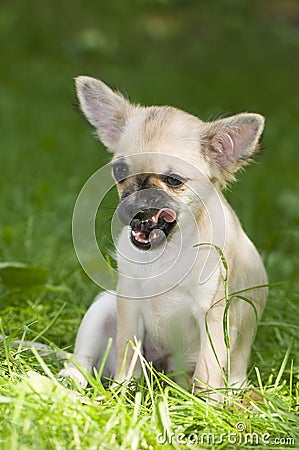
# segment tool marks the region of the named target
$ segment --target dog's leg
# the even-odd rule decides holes
[[[94,369],[98,369],[101,365],[102,359],[107,348],[109,338],[112,338],[112,345],[109,352],[102,375],[104,377],[109,377],[113,376],[115,371],[116,349],[117,318],[116,309],[116,294],[108,292],[104,292],[99,295],[86,313],[81,323],[77,334],[74,352],[74,359],[84,370],[93,375]],[[60,376],[65,377],[70,377],[76,379],[83,387],[87,387],[87,380],[77,367],[70,363],[65,369],[60,372]]]
[[[246,387],[247,377],[247,366],[250,354],[251,349],[250,345],[253,339],[248,340],[246,342],[244,338],[240,343],[231,353],[231,371],[229,383],[231,387],[237,389],[242,387]]]
[[[138,316],[138,307],[141,301],[139,300],[119,298],[117,302],[117,311],[119,319],[119,323],[116,342],[117,352],[115,379],[117,383],[120,383],[127,380],[133,376],[137,378],[141,376],[142,370],[140,360],[138,356],[134,364],[134,356],[135,352],[130,344],[130,340],[134,345],[143,340],[143,325]]]
[[[201,333],[201,346],[197,364],[191,381],[194,383],[195,392],[199,392],[203,390],[209,390],[209,386],[216,388],[224,388],[225,384],[225,379],[227,367],[227,351],[224,338],[223,323],[224,303],[219,303],[208,311],[206,320],[208,324],[206,324],[204,316],[200,325]],[[211,393],[210,397],[217,401],[221,401],[222,397],[220,393]]]
[[[254,339],[257,326],[257,318],[251,305],[241,300],[236,299],[232,304],[232,314],[234,318],[234,308],[242,309],[242,320],[237,324],[232,324],[232,334],[236,338],[232,341],[231,350],[231,362],[230,385],[233,388],[245,387],[247,379],[247,367],[251,349],[251,345]],[[255,298],[248,296],[256,308],[257,313],[260,319],[262,309],[265,302],[265,295],[261,290],[257,293]],[[238,310],[236,315],[240,316]]]
[[[257,319],[252,306],[244,301],[236,299],[232,304],[229,312],[230,316],[229,327],[229,337],[230,349],[226,349],[223,327],[223,316],[225,304],[221,303],[211,308],[207,315],[207,323],[210,340],[204,324],[202,324],[202,334],[201,350],[194,374],[193,378],[195,385],[195,390],[199,391],[205,389],[205,383],[215,388],[224,388],[226,383],[233,388],[245,387],[247,376],[247,366],[251,348],[257,325]],[[260,317],[266,297],[264,293],[260,292],[255,299],[250,299],[256,306],[258,317]],[[222,400],[221,393],[213,393],[209,396],[218,401]],[[228,358],[230,363],[228,368]],[[213,347],[210,342],[211,338]]]

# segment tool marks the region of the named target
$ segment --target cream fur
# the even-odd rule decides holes
[[[117,382],[125,381],[132,373],[130,366],[133,353],[130,346],[122,371],[128,340],[142,342],[145,357],[168,372],[180,370],[186,372],[197,390],[209,385],[214,388],[223,388],[228,364],[223,332],[223,317],[225,305],[225,295],[222,277],[226,272],[213,245],[221,246],[228,266],[229,281],[228,288],[230,293],[267,283],[267,276],[261,259],[256,249],[243,230],[235,214],[220,191],[220,187],[233,178],[234,172],[247,162],[257,149],[258,142],[263,129],[264,118],[257,114],[245,113],[208,123],[172,107],[144,107],[133,105],[102,82],[88,77],[78,77],[77,90],[82,110],[110,151],[114,153],[114,160],[121,157],[127,158],[131,173],[150,173],[152,185],[165,191],[177,204],[178,225],[168,238],[164,248],[142,251],[133,246],[128,237],[128,226],[124,227],[117,245],[119,277],[118,293],[102,293],[84,316],[78,333],[75,348],[76,360],[90,373],[100,365],[108,338],[112,337],[114,343],[103,375],[114,377]],[[250,304],[236,297],[231,304],[229,312],[230,362],[230,385],[236,387],[244,386],[248,360],[257,325],[254,310]],[[170,170],[189,180],[181,189],[175,190],[164,185],[158,175]],[[267,288],[259,288],[242,294],[254,303],[259,319],[266,303]],[[76,367],[68,366],[61,375],[76,377],[83,386],[87,382]],[[134,180],[134,175],[118,185],[120,197]],[[141,376],[141,366],[138,359],[133,371],[134,376]],[[217,357],[215,355],[206,331],[206,320]],[[201,243],[210,243],[211,246],[197,247]],[[221,234],[223,226],[226,235]]]

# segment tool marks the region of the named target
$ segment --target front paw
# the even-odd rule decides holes
[[[87,387],[88,383],[88,382],[84,375],[75,367],[72,367],[70,366],[66,368],[61,370],[59,373],[59,377],[64,378],[70,378],[76,382],[83,388],[85,389]]]
[[[225,398],[225,389],[223,386],[219,387],[214,387],[206,383],[204,383],[200,381],[196,378],[195,377],[192,381],[192,393],[199,396],[200,397],[208,403],[215,406],[222,407],[224,406]]]

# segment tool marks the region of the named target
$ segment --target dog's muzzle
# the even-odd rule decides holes
[[[176,223],[177,215],[175,211],[169,205],[173,205],[173,200],[166,193],[159,189],[154,188],[144,189],[128,194],[124,193],[118,208],[118,215],[121,221],[130,228],[130,238],[132,243],[141,250],[148,250],[152,248],[157,247],[162,244],[172,231]]]
[[[139,248],[145,250],[156,247],[162,244],[170,233],[176,223],[176,215],[175,211],[169,208],[156,209],[150,208],[141,211],[137,213],[130,223],[131,233],[130,237],[133,244]]]

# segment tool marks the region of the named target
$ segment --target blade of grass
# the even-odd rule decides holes
[[[278,387],[281,379],[285,370],[290,353],[292,347],[293,341],[294,340],[291,340],[288,348],[285,354],[281,365],[277,376],[274,385],[274,389],[275,391]]]

